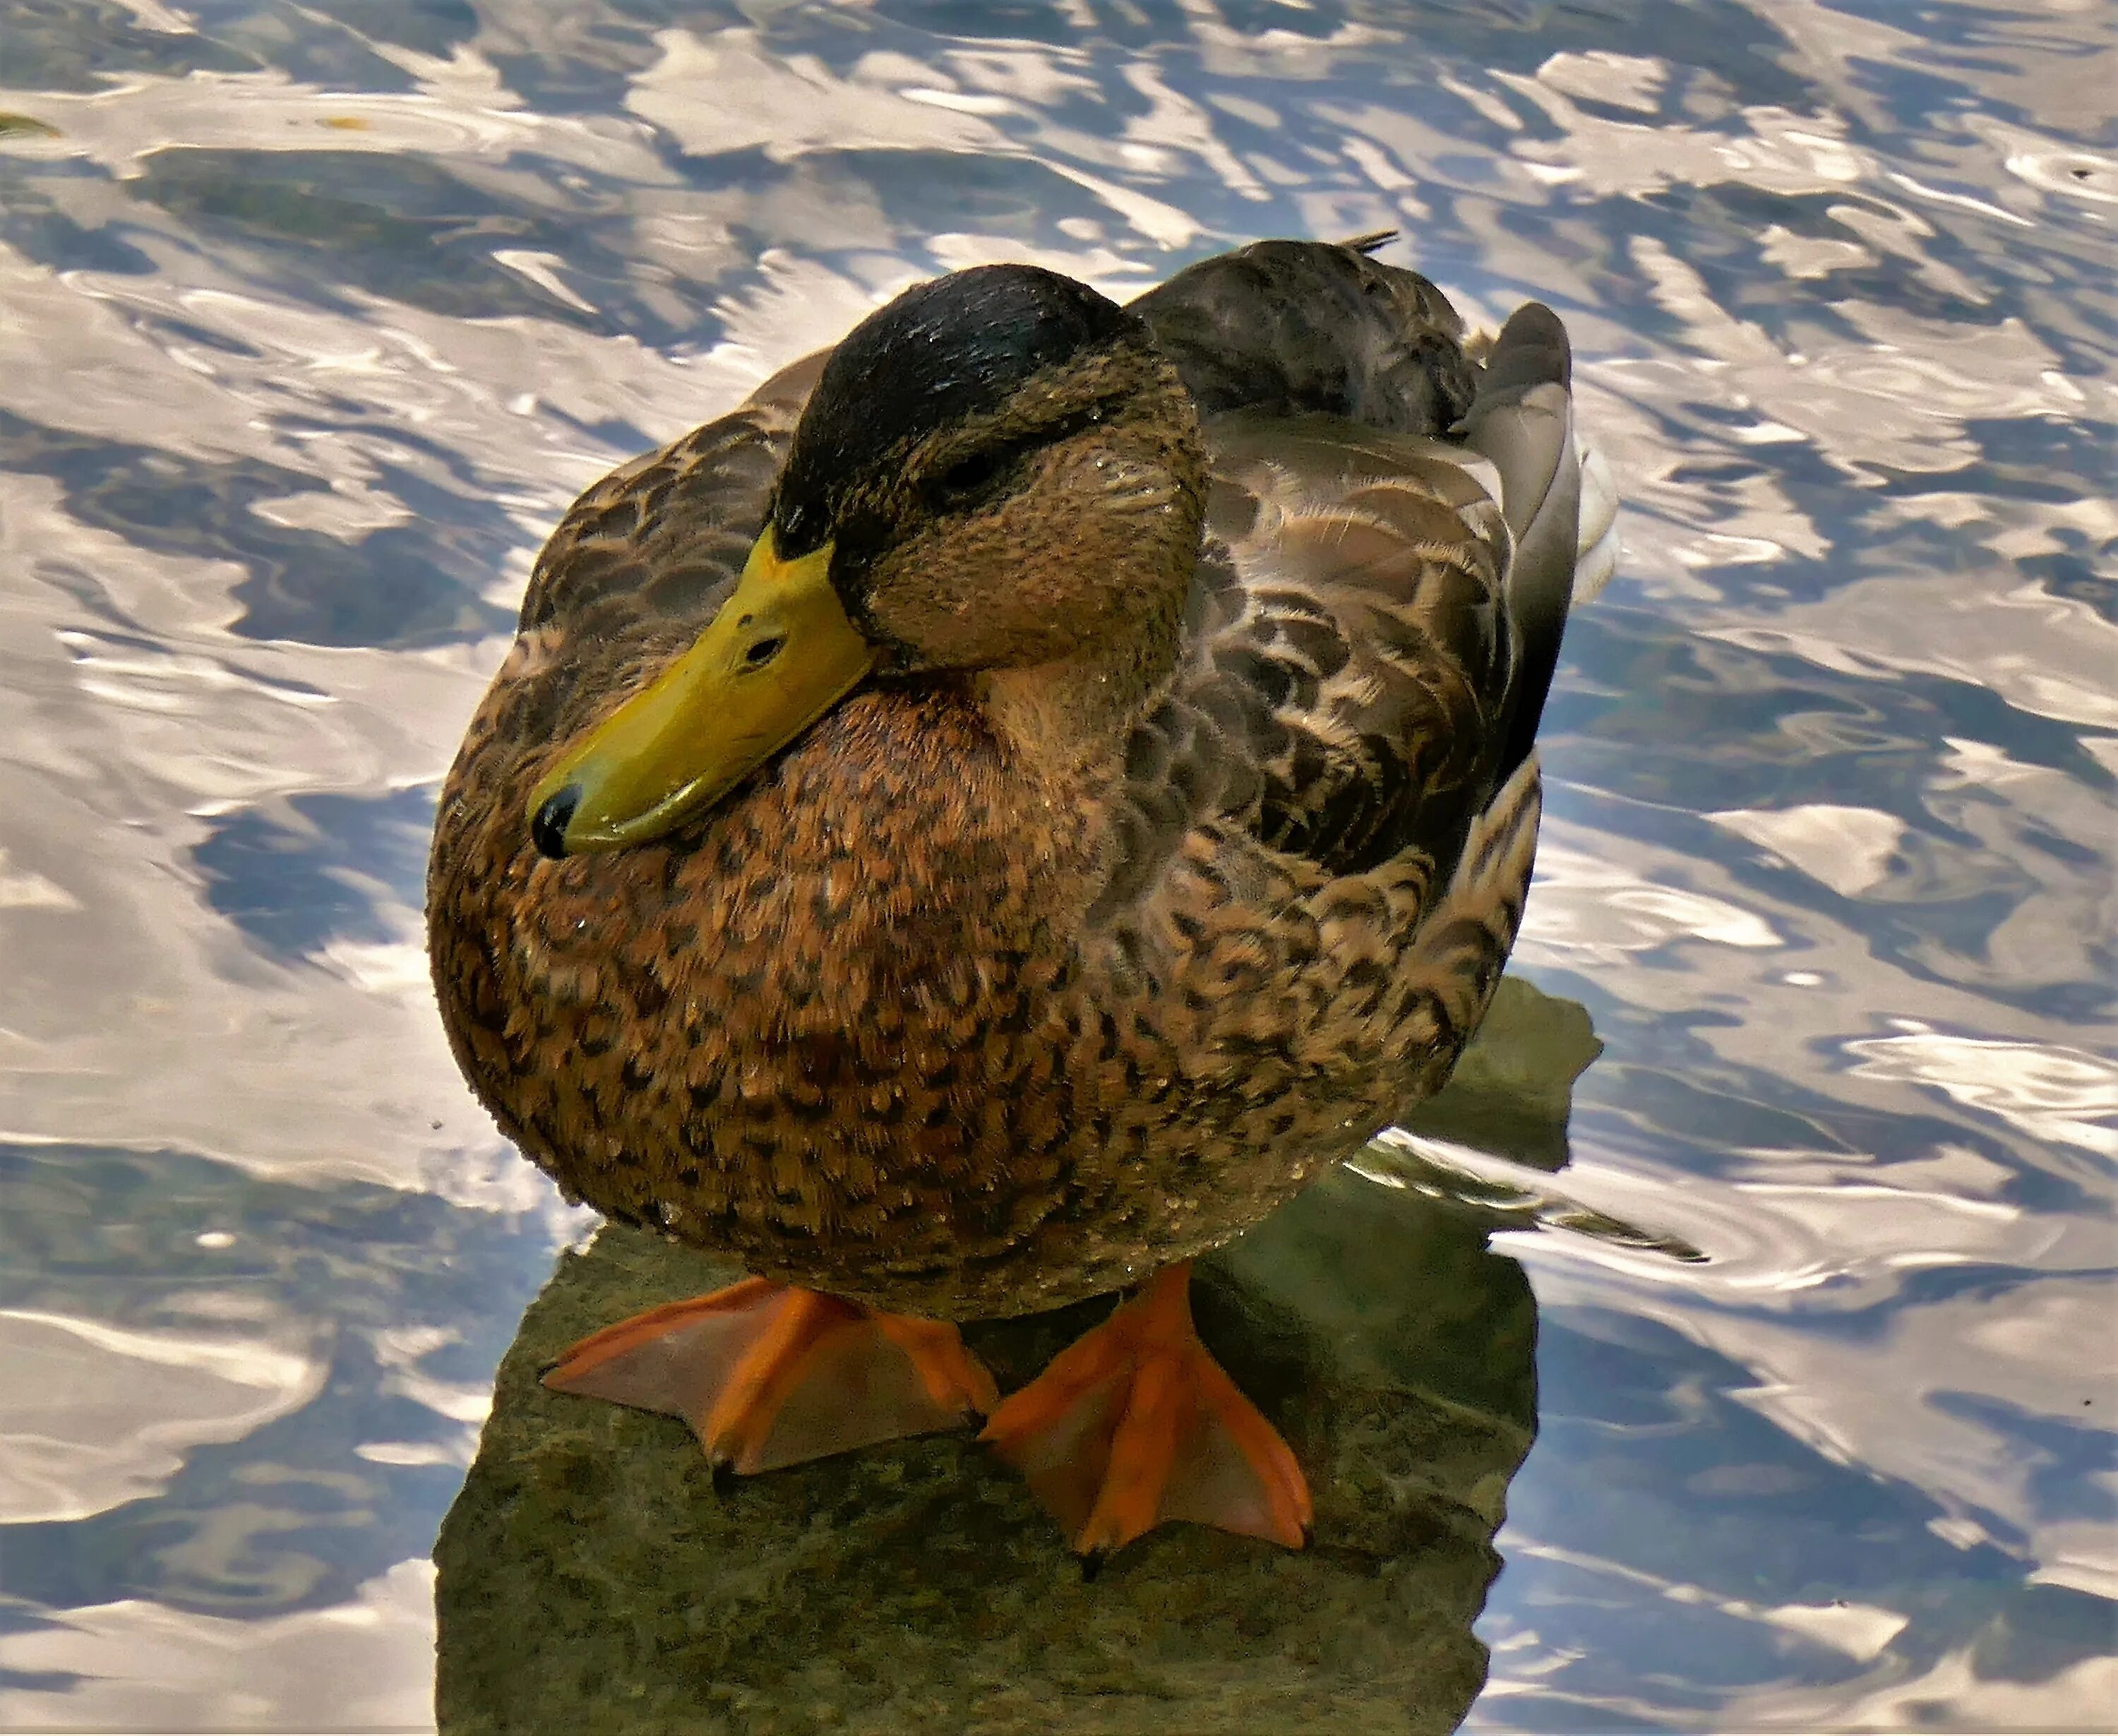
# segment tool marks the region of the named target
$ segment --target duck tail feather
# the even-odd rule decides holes
[[[1504,782],[1529,754],[1556,665],[1574,588],[1579,553],[1582,487],[1580,457],[1574,435],[1570,390],[1570,350],[1564,327],[1551,309],[1533,302],[1515,311],[1493,345],[1477,396],[1461,427],[1465,442],[1494,464],[1501,480],[1503,514],[1515,540],[1506,592],[1519,650],[1506,742],[1496,775]]]
[[[1579,549],[1573,590],[1572,605],[1577,608],[1597,596],[1615,573],[1621,551],[1619,494],[1612,470],[1600,451],[1581,442],[1577,436],[1582,479],[1579,539]]]

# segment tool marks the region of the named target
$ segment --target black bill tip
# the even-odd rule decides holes
[[[581,792],[578,785],[569,784],[548,799],[538,809],[531,822],[532,839],[539,851],[548,859],[558,859],[566,855],[566,831],[580,801]]]

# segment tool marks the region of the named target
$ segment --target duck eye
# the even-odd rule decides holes
[[[942,508],[962,508],[992,493],[994,485],[1024,461],[1087,429],[1102,419],[1105,407],[1100,404],[1084,407],[1052,424],[1009,437],[960,458],[931,479],[925,486],[930,498]]]
[[[763,639],[750,646],[745,654],[745,666],[751,669],[761,668],[775,659],[784,647],[786,640],[783,636]]]
[[[935,479],[932,485],[934,494],[945,502],[954,504],[966,502],[983,493],[1024,448],[1020,443],[976,452],[955,462]]]

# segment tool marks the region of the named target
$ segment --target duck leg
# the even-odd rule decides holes
[[[1160,1271],[1103,1322],[1062,1351],[1033,1382],[1006,1397],[979,1436],[1024,1476],[1034,1494],[1067,1532],[1076,1552],[1098,1558],[1167,1521],[1187,1520],[1301,1549],[1306,1541],[1312,1510],[1306,1479],[1284,1441],[1229,1379],[1196,1336],[1188,1301],[1189,1261]]]
[[[546,1387],[682,1418],[698,1436],[715,1466],[752,1474],[901,1437],[948,1430],[993,1409],[998,1398],[991,1376],[966,1349],[953,1325],[885,1312],[827,1295],[751,1277],[711,1294],[673,1303],[621,1322],[576,1344],[543,1376]]]

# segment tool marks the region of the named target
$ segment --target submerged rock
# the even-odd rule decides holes
[[[1202,1337],[1293,1447],[1316,1493],[1315,1544],[1300,1553],[1187,1525],[1166,1527],[1115,1555],[1090,1581],[1020,1481],[966,1436],[928,1437],[717,1485],[682,1423],[543,1391],[536,1375],[572,1340],[636,1310],[733,1281],[738,1268],[638,1231],[606,1226],[586,1254],[565,1256],[503,1363],[478,1458],[439,1537],[437,1712],[442,1732],[1406,1732],[1453,1729],[1485,1680],[1485,1650],[1470,1631],[1499,1561],[1492,1548],[1508,1483],[1535,1435],[1534,1303],[1520,1266],[1484,1246],[1490,1222],[1473,1209],[1336,1173],[1198,1270],[1194,1304]],[[1461,1102],[1435,1099],[1454,1137],[1469,1137],[1477,1099],[1491,1096],[1542,1168],[1563,1147],[1567,1087],[1597,1049],[1581,1010],[1507,984],[1482,1058],[1466,1056]],[[1007,1391],[1109,1310],[1108,1299],[965,1332]]]

